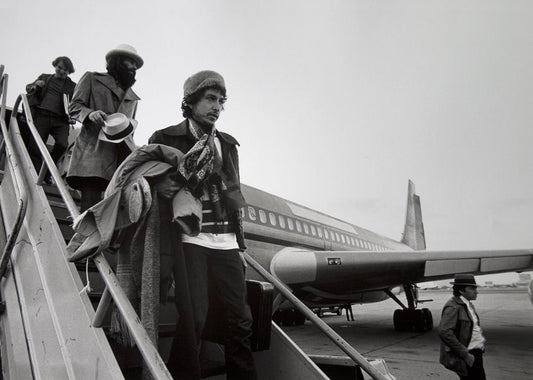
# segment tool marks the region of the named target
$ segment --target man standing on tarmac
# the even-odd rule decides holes
[[[227,379],[239,380],[256,379],[257,377],[250,346],[252,319],[247,300],[243,261],[239,252],[245,249],[240,208],[246,205],[240,187],[237,141],[230,135],[216,130],[215,125],[226,102],[226,88],[223,76],[213,71],[200,71],[187,79],[184,84],[184,94],[181,107],[185,120],[178,124],[155,132],[148,142],[168,145],[187,153],[204,141],[206,148],[215,152],[211,165],[213,174],[210,175],[196,194],[202,201],[202,220],[201,233],[197,236],[182,235],[182,241],[193,311],[196,336],[199,342],[204,329],[208,311],[210,293],[215,291],[217,299],[224,305],[224,324],[225,354]],[[200,347],[180,347],[179,333],[181,329],[178,325],[168,364],[170,371],[179,378],[191,378],[187,374],[187,363],[183,363],[183,350],[192,349],[197,351]]]
[[[440,362],[447,368],[457,373],[461,380],[486,380],[482,357],[486,340],[483,335],[478,316],[471,301],[477,299],[477,286],[474,276],[470,274],[456,274],[453,283],[453,296],[443,307],[441,320],[438,331],[441,339]]]
[[[133,141],[132,130],[136,124],[134,120],[139,98],[131,89],[134,83],[137,69],[141,68],[144,62],[131,45],[122,44],[106,53],[107,73],[89,72],[85,73],[75,88],[73,98],[69,108],[70,116],[82,123],[82,128],[75,142],[67,174],[67,183],[73,188],[81,191],[81,212],[99,202],[102,198],[102,194],[118,166],[136,147]],[[123,113],[130,121],[130,126],[125,130],[129,135],[111,142],[100,135],[108,114]]]

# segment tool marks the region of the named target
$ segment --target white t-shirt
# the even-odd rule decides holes
[[[484,344],[486,340],[483,336],[481,326],[480,328],[479,320],[470,301],[461,295],[460,298],[466,305],[470,316],[473,322],[473,327],[472,336],[470,341],[468,345],[468,350],[477,349],[484,349]]]

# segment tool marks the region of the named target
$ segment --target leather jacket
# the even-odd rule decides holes
[[[453,296],[444,306],[442,312],[441,321],[438,328],[438,332],[441,339],[440,356],[440,363],[449,369],[461,375],[467,376],[467,365],[465,360],[468,354],[468,345],[471,339],[474,326],[466,305],[459,297]]]
[[[240,208],[245,207],[245,201],[240,188],[239,164],[237,147],[239,144],[233,136],[223,132],[217,131],[217,136],[220,141],[222,149],[222,157],[223,161],[222,172],[227,189],[223,195],[224,204],[231,220],[236,226],[236,233],[239,249],[243,252],[246,248]],[[196,142],[196,138],[192,134],[189,129],[188,119],[180,123],[157,131],[149,138],[149,144],[164,144],[178,149],[184,153],[188,152]]]

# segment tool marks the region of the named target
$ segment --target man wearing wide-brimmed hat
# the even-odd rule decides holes
[[[81,207],[83,211],[101,200],[103,192],[116,169],[129,153],[135,149],[132,134],[136,124],[134,120],[139,98],[131,88],[135,82],[136,71],[143,66],[144,62],[133,46],[122,44],[106,53],[107,73],[88,72],[83,75],[75,89],[72,101],[69,108],[70,116],[82,123],[81,131],[75,142],[67,174],[67,181],[70,186],[81,191]],[[106,126],[106,120],[108,116],[115,113],[124,114],[131,122],[131,128],[123,128],[131,133],[124,138],[111,139],[99,138],[102,128]]]
[[[472,303],[477,297],[477,285],[473,274],[456,274],[452,283],[453,287],[453,296],[443,307],[440,325],[438,330],[441,339],[440,362],[447,368],[457,373],[460,379],[467,380],[486,380],[482,357],[486,340],[483,335],[478,316]]]
[[[216,320],[216,327],[210,330],[221,332],[222,337],[217,337],[225,346],[225,358],[227,380],[251,380],[257,378],[250,346],[252,319],[246,296],[246,287],[240,251],[245,249],[240,210],[246,204],[240,187],[237,147],[238,143],[232,135],[216,130],[215,125],[222,112],[226,98],[226,85],[223,77],[215,71],[203,70],[189,77],[185,82],[183,88],[182,113],[185,120],[178,124],[155,132],[148,142],[169,145],[186,153],[179,171],[186,180],[187,184],[202,201],[202,219],[201,232],[195,236],[182,234],[183,249],[192,301],[196,334],[200,337],[214,339],[204,328],[211,321]],[[180,335],[185,332],[180,320],[168,362],[169,369],[174,376],[181,379],[198,379],[199,375],[193,373],[189,362],[184,361],[184,350],[195,350],[198,356],[198,347],[184,347]]]

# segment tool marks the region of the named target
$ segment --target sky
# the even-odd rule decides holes
[[[433,0],[391,1],[244,0],[160,1],[70,1],[39,2],[0,0],[0,10],[5,15],[0,26],[0,60],[9,75],[8,105],[41,73],[53,73],[52,59],[65,54],[71,58],[77,71],[70,76],[75,82],[87,71],[105,71],[105,53],[122,43],[133,45],[146,62],[138,72],[134,90],[140,97],[135,142],[142,146],[154,131],[182,121],[180,106],[183,81],[190,75],[206,68],[224,75],[228,92],[227,106],[216,127],[237,137],[242,182],[394,239],[400,239],[404,226],[408,179],[413,180],[421,200],[428,249],[533,248],[533,177],[529,174],[533,164],[533,49],[533,25],[530,20],[533,2],[518,0],[437,1]],[[517,274],[490,277],[496,281],[517,281]]]

